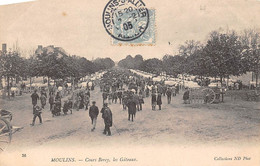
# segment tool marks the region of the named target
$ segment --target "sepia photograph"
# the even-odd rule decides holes
[[[13,1],[4,0],[0,5],[0,166],[176,166],[260,166],[260,0],[164,0],[160,1],[148,0],[21,0]]]

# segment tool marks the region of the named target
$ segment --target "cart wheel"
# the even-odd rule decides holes
[[[5,119],[1,118],[0,119],[0,152],[5,150],[11,142],[12,135],[12,131],[10,123]]]
[[[204,100],[206,103],[210,103],[210,104],[214,102],[215,101],[215,97],[216,97],[215,93],[212,89],[208,88],[206,88],[202,90],[204,98]]]

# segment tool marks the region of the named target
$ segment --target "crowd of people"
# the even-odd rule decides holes
[[[151,98],[151,110],[155,111],[158,110],[162,110],[162,96],[167,96],[167,104],[171,104],[172,97],[176,96],[179,92],[180,87],[177,85],[172,86],[166,85],[163,81],[159,82],[155,82],[150,78],[144,78],[127,70],[115,68],[106,72],[100,80],[96,80],[96,84],[98,84],[100,88],[102,94],[103,104],[101,111],[105,126],[103,134],[110,136],[111,134],[110,127],[112,127],[113,120],[112,116],[112,112],[108,105],[113,104],[117,104],[122,105],[122,110],[128,110],[128,120],[133,122],[137,111],[143,111],[143,105],[146,104],[144,98]],[[91,91],[94,90],[94,86],[89,87],[76,89],[71,95],[65,97],[61,95],[60,91],[49,93],[49,100],[50,110],[53,116],[60,116],[62,110],[64,115],[67,115],[69,111],[72,115],[73,110],[79,111],[81,109],[89,112],[89,116],[91,120],[92,127],[91,131],[95,131],[97,120],[99,113],[99,109],[96,105],[96,101],[92,101],[92,105],[90,107],[90,101]],[[36,89],[32,95],[31,95],[33,107],[33,121],[31,125],[35,125],[35,120],[37,116],[42,124],[42,119],[41,115],[42,109],[44,109],[47,103],[47,94],[45,90],[41,90],[40,97],[37,93]],[[39,99],[41,106],[36,103]],[[64,98],[62,101],[62,96]]]
[[[167,103],[170,104],[171,102],[172,96],[176,96],[176,94],[179,94],[180,86],[178,85],[174,85],[170,86],[165,84],[164,81],[155,82],[150,78],[145,78],[138,75],[122,69],[114,69],[107,72],[103,77],[100,82],[100,87],[102,94],[103,99],[103,103],[107,103],[111,104],[113,103],[117,104],[118,99],[120,104],[122,104],[123,110],[128,109],[128,120],[133,122],[137,111],[142,111],[143,106],[144,102],[144,98],[151,97],[151,105],[153,111],[157,110],[155,106],[158,106],[158,110],[162,110],[162,96],[167,96]]]
[[[64,97],[63,102],[63,107],[62,104],[62,96],[60,91],[51,91],[49,94],[49,100],[50,110],[52,114],[53,118],[55,116],[60,116],[62,110],[64,115],[68,115],[66,114],[70,111],[71,115],[73,111],[74,108],[77,112],[81,109],[84,109],[86,112],[89,108],[89,117],[91,118],[92,127],[91,131],[94,131],[96,126],[97,118],[99,114],[99,109],[96,105],[95,101],[92,102],[92,106],[90,108],[89,107],[90,105],[90,90],[94,90],[94,86],[83,88],[77,89],[71,94],[73,95],[66,96]],[[38,95],[38,91],[39,90],[35,89],[31,96],[33,108],[33,120],[31,124],[33,126],[35,125],[35,121],[38,116],[41,125],[42,123],[42,111],[47,103],[47,94],[44,88],[40,91],[40,96]],[[110,127],[112,126],[112,112],[108,106],[108,103],[104,103],[103,107],[101,110],[103,120],[104,118],[105,128],[103,133],[109,136],[111,135]],[[39,102],[41,104],[38,104],[38,100]]]

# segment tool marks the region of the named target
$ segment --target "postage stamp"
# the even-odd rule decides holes
[[[154,9],[148,9],[149,15],[149,25],[145,32],[138,38],[134,40],[125,42],[126,41],[123,41],[117,40],[113,38],[111,39],[111,43],[112,45],[121,46],[125,45],[132,46],[154,46],[156,43],[156,21],[155,23],[156,17],[156,10]]]
[[[113,44],[128,43],[142,43],[150,39],[146,39],[150,37],[148,32],[148,36],[144,37],[145,32],[146,32],[150,25],[150,14],[154,16],[154,11],[148,10],[142,0],[110,0],[107,4],[103,12],[103,23],[106,30],[109,35],[113,38],[112,41]]]

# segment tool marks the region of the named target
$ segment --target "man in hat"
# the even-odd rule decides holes
[[[35,107],[37,104],[37,102],[40,98],[38,94],[37,93],[37,88],[36,90],[35,88],[34,93],[33,92],[31,96],[33,108],[33,113],[35,111]]]
[[[42,124],[42,119],[41,114],[42,112],[42,108],[37,105],[35,105],[33,109],[33,116],[34,114],[33,119],[31,126],[34,126],[36,118],[38,117],[40,121],[40,124]]]
[[[50,112],[53,108],[55,99],[54,100],[54,96],[51,92],[50,95],[49,100],[50,108]]]
[[[170,87],[168,87],[166,92],[168,104],[172,103],[171,102],[172,91]]]
[[[131,118],[133,122],[133,118],[134,118],[136,113],[136,109],[137,103],[135,102],[137,102],[135,98],[134,99],[134,94],[131,94],[129,97],[128,102],[127,100],[128,114],[128,120],[130,121]],[[139,104],[139,101],[138,102]]]
[[[161,96],[163,94],[159,93],[157,95],[157,105],[159,106],[159,110],[161,110],[162,101]]]
[[[108,103],[104,103],[104,105],[101,111],[102,115],[103,120],[104,118],[105,128],[103,134],[107,135],[106,134],[108,135],[106,136],[111,136],[110,126],[111,128],[112,126],[112,113],[109,107],[108,108]]]
[[[117,94],[120,104],[122,104],[122,94],[123,96],[122,90],[119,90],[117,93]]]
[[[93,100],[92,105],[89,110],[89,116],[90,116],[93,127],[91,130],[92,131],[94,131],[96,126],[97,116],[98,118],[99,110],[98,108],[95,104],[97,103],[94,101]]]
[[[37,93],[37,89],[35,89],[33,94],[31,95],[32,101],[32,103],[33,107],[37,105],[37,102],[39,98],[39,95]]]

